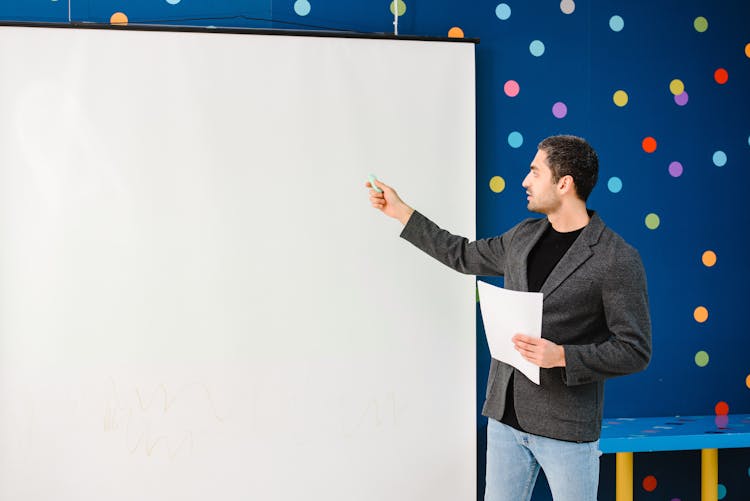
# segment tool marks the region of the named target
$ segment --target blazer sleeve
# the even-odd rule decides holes
[[[567,386],[589,383],[640,371],[646,368],[650,360],[652,351],[651,329],[645,272],[641,259],[636,250],[627,245],[626,250],[610,267],[602,284],[602,302],[606,325],[609,332],[605,341],[596,344],[564,345],[566,364],[563,372]]]
[[[512,238],[515,228],[500,236],[471,242],[466,238],[452,234],[440,228],[418,211],[414,211],[404,228],[400,236],[440,262],[457,271],[466,274],[490,276],[504,276],[507,249]]]

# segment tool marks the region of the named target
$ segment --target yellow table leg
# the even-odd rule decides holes
[[[616,501],[633,501],[633,452],[618,452],[616,455]]]
[[[718,501],[718,449],[702,449],[701,454],[701,501]]]

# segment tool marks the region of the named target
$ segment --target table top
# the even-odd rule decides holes
[[[627,452],[640,452],[703,449],[736,448],[750,447],[750,414],[731,414],[730,415],[686,416],[629,418],[611,418],[603,420],[600,448],[604,453]]]

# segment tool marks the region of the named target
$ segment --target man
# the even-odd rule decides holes
[[[542,141],[522,185],[527,194],[528,210],[546,215],[540,219],[526,219],[499,237],[472,242],[443,230],[402,201],[393,188],[375,180],[382,193],[370,190],[371,205],[404,224],[401,236],[428,254],[459,272],[477,275],[502,275],[507,289],[543,292],[542,339],[532,338],[519,332],[512,340],[522,357],[540,367],[540,386],[533,383],[513,367],[492,359],[482,414],[488,417],[486,501],[529,501],[540,466],[545,472],[555,501],[596,501],[600,452],[598,446],[602,417],[604,380],[645,369],[651,357],[651,331],[644,269],[637,251],[606,226],[596,213],[586,209],[586,201],[598,178],[598,155],[586,141],[574,136],[553,136]]]

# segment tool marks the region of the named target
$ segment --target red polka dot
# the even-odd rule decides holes
[[[728,415],[729,411],[729,406],[726,402],[722,401],[721,401],[716,404],[715,409],[715,414],[718,415]]]
[[[728,72],[723,68],[718,68],[714,73],[714,78],[717,83],[721,84],[725,84],[728,80]]]
[[[654,138],[649,136],[649,137],[644,138],[642,142],[642,147],[644,151],[648,153],[652,153],[656,150],[657,146],[657,142]]]
[[[642,483],[643,489],[649,492],[653,492],[656,489],[657,485],[657,480],[653,475],[649,475],[644,478]]]

